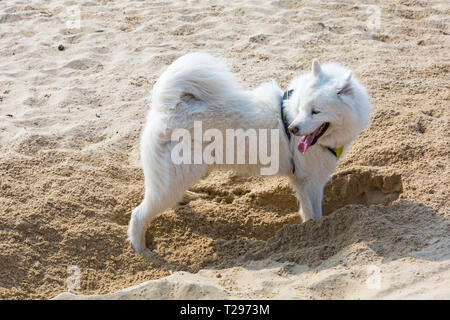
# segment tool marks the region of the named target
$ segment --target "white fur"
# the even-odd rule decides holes
[[[140,253],[148,252],[145,242],[145,229],[156,216],[177,203],[182,197],[186,189],[205,175],[209,169],[207,164],[175,165],[171,160],[171,151],[175,144],[171,139],[172,129],[183,128],[192,131],[194,121],[203,121],[203,129],[216,128],[223,132],[227,129],[249,128],[280,129],[279,151],[280,155],[278,175],[289,176],[300,204],[299,212],[303,221],[322,218],[321,204],[324,186],[335,169],[338,160],[324,146],[335,148],[344,145],[344,152],[369,121],[371,107],[365,88],[351,75],[350,71],[336,64],[326,64],[322,66],[315,60],[311,72],[300,75],[291,82],[288,89],[294,89],[292,97],[285,104],[290,124],[299,126],[301,135],[309,134],[324,122],[330,122],[330,128],[304,155],[297,151],[298,136],[294,136],[288,141],[280,115],[280,103],[283,92],[275,82],[265,83],[250,91],[243,90],[235,76],[228,69],[225,61],[204,53],[192,53],[177,59],[160,77],[153,89],[151,106],[141,138],[141,157],[145,179],[145,193],[143,202],[133,210],[128,231],[128,236],[135,250]],[[260,163],[255,165],[214,165],[215,169],[233,169],[254,174],[259,174]],[[320,109],[321,113],[313,116],[309,113],[312,107]],[[343,86],[352,94],[336,94]],[[295,174],[291,174],[293,161],[295,162]]]

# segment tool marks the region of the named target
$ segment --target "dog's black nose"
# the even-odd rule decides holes
[[[297,134],[297,133],[299,130],[300,129],[296,126],[294,126],[290,125],[288,128],[288,129],[293,135]]]

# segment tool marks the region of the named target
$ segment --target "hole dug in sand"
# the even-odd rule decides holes
[[[370,167],[356,167],[338,172],[337,172],[326,186],[324,191],[323,208],[323,214],[326,215],[336,210],[349,204],[362,204],[368,206],[375,204],[379,204],[388,205],[397,199],[402,191],[402,186],[401,175],[397,174],[385,169],[381,169]]]

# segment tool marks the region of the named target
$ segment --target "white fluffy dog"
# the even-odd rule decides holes
[[[275,82],[265,83],[250,91],[243,90],[234,75],[228,69],[224,61],[204,53],[192,53],[177,59],[162,75],[153,88],[151,106],[141,138],[141,157],[145,179],[145,195],[141,204],[133,210],[127,234],[135,250],[142,254],[151,252],[146,248],[145,235],[146,228],[156,216],[177,203],[189,186],[206,175],[209,167],[239,170],[256,174],[263,163],[237,165],[217,163],[175,164],[171,157],[176,142],[171,139],[174,130],[181,128],[193,132],[194,121],[202,121],[203,129],[216,129],[224,133],[228,128],[278,129],[279,168],[277,174],[289,177],[299,202],[299,213],[303,221],[322,218],[321,205],[324,187],[334,170],[340,157],[345,153],[352,142],[367,125],[370,119],[371,105],[366,91],[349,70],[335,63],[328,63],[320,66],[316,59],[312,64],[312,71],[295,77],[284,94]]]

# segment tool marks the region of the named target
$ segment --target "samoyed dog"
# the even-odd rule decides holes
[[[267,150],[276,155],[277,166],[274,174],[289,177],[299,203],[299,213],[303,222],[321,218],[323,190],[339,160],[346,152],[352,142],[370,121],[371,105],[366,89],[355,77],[350,70],[336,63],[328,63],[321,66],[317,60],[312,61],[312,71],[294,77],[285,93],[273,80],[249,91],[242,89],[235,74],[231,73],[225,61],[205,53],[192,53],[181,57],[171,64],[156,83],[152,91],[151,106],[141,137],[140,151],[145,181],[145,194],[142,203],[133,210],[128,230],[128,237],[137,253],[152,254],[146,247],[145,232],[148,225],[155,217],[181,200],[187,188],[206,175],[211,168],[232,169],[253,174],[261,174],[263,168],[267,168],[267,159],[260,159],[252,163],[236,163],[217,158],[212,162],[195,161],[191,163],[174,161],[174,148],[179,148],[180,141],[174,141],[173,134],[178,131],[192,133],[191,141],[184,141],[184,159],[193,159],[187,152],[206,144],[195,132],[195,123],[201,123],[202,130],[225,135],[228,129],[241,129],[270,130],[275,133]],[[228,146],[221,150],[215,148],[215,156],[220,156],[223,150],[230,150]],[[244,146],[251,147],[247,138]],[[268,133],[262,140],[268,139]]]

